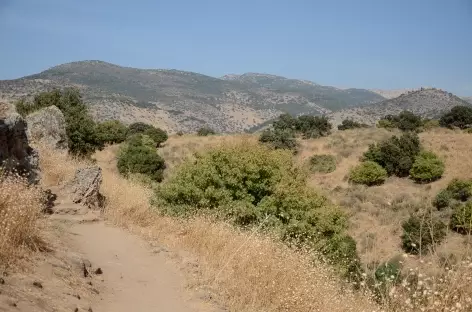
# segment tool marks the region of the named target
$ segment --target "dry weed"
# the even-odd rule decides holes
[[[33,186],[28,186],[27,182],[22,178],[14,176],[0,177],[0,266],[6,266],[11,265],[29,250],[36,250],[41,248],[41,241],[39,238],[40,227],[38,221],[42,207],[42,194],[40,190]]]

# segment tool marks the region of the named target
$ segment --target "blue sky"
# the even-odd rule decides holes
[[[172,68],[219,76],[230,73],[259,72],[282,75],[287,77],[311,80],[317,83],[341,87],[382,88],[386,89],[434,86],[462,95],[472,95],[472,0],[283,0],[168,0],[0,0],[0,79],[11,79],[38,72],[58,64],[78,60],[96,59],[127,66],[143,68]]]

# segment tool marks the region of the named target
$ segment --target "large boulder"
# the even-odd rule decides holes
[[[68,150],[68,143],[66,131],[66,122],[63,113],[55,106],[50,106],[32,113],[25,118],[28,126],[27,133],[30,142],[43,144],[54,149],[61,149]]]
[[[0,164],[6,171],[15,171],[18,173],[27,177],[29,182],[33,184],[37,183],[39,180],[39,160],[38,153],[29,144],[26,132],[27,132],[27,125],[24,119],[17,113],[11,113],[3,118],[0,118]]]
[[[104,204],[104,196],[100,192],[100,188],[102,181],[102,175],[101,168],[97,166],[90,166],[92,167],[81,168],[77,169],[73,180],[69,183],[67,187],[74,203],[80,203],[87,206],[92,209],[103,208]]]

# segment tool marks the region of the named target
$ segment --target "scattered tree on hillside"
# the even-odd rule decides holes
[[[359,128],[365,128],[369,126],[366,124],[357,122],[351,119],[344,119],[341,125],[338,125],[338,130],[345,130]]]
[[[423,123],[422,118],[408,111],[404,111],[397,115],[387,115],[378,122],[378,127],[391,128],[397,128],[403,131],[414,131],[418,130],[422,127]]]
[[[468,106],[455,106],[448,112],[441,116],[440,121],[440,125],[443,127],[452,128],[457,127],[461,129],[466,129],[472,127],[472,107]]]

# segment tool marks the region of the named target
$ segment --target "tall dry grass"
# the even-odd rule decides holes
[[[39,220],[41,213],[43,196],[40,190],[36,187],[28,185],[26,180],[20,177],[10,175],[0,177],[0,266],[4,267],[16,264],[17,260],[25,256],[28,251],[41,249],[43,245],[40,238],[40,227]]]
[[[390,285],[384,293],[384,302],[380,307],[372,301],[368,291],[362,292],[353,292],[350,287],[340,280],[323,264],[313,263],[308,255],[291,249],[269,237],[239,230],[227,224],[209,219],[198,217],[186,221],[162,216],[157,209],[148,205],[152,191],[141,184],[121,178],[114,167],[116,148],[112,147],[96,154],[97,163],[102,167],[104,176],[102,191],[107,198],[106,216],[108,220],[131,231],[140,235],[150,241],[157,242],[175,250],[185,250],[196,256],[199,260],[201,273],[192,285],[202,287],[208,287],[216,291],[227,307],[232,311],[292,311],[296,312],[313,311],[397,311],[402,312],[425,311],[471,311],[472,275],[470,259],[463,259],[455,266],[447,267],[444,273],[433,276],[423,274],[422,267],[412,268],[407,272],[405,281],[398,285]],[[70,173],[81,163],[64,155],[52,153],[43,156],[42,165],[46,180],[55,183],[66,180]],[[351,146],[354,150],[347,158],[347,162],[353,162],[353,157],[360,154],[363,147],[358,142]],[[374,194],[366,193],[366,190],[360,190],[357,195],[361,204],[369,201]],[[320,150],[336,153],[337,143],[330,147],[322,142],[316,144]],[[195,149],[206,145],[192,146],[190,153],[184,152],[177,157],[190,156]],[[408,205],[407,200],[399,200],[394,205]],[[389,185],[383,194],[389,194],[393,189]],[[170,151],[174,145],[169,144],[165,147]],[[49,170],[58,170],[49,176]],[[326,184],[334,183],[330,177]],[[187,148],[190,141],[183,143]],[[383,132],[381,136],[390,135]],[[183,152],[175,149],[175,153]]]

